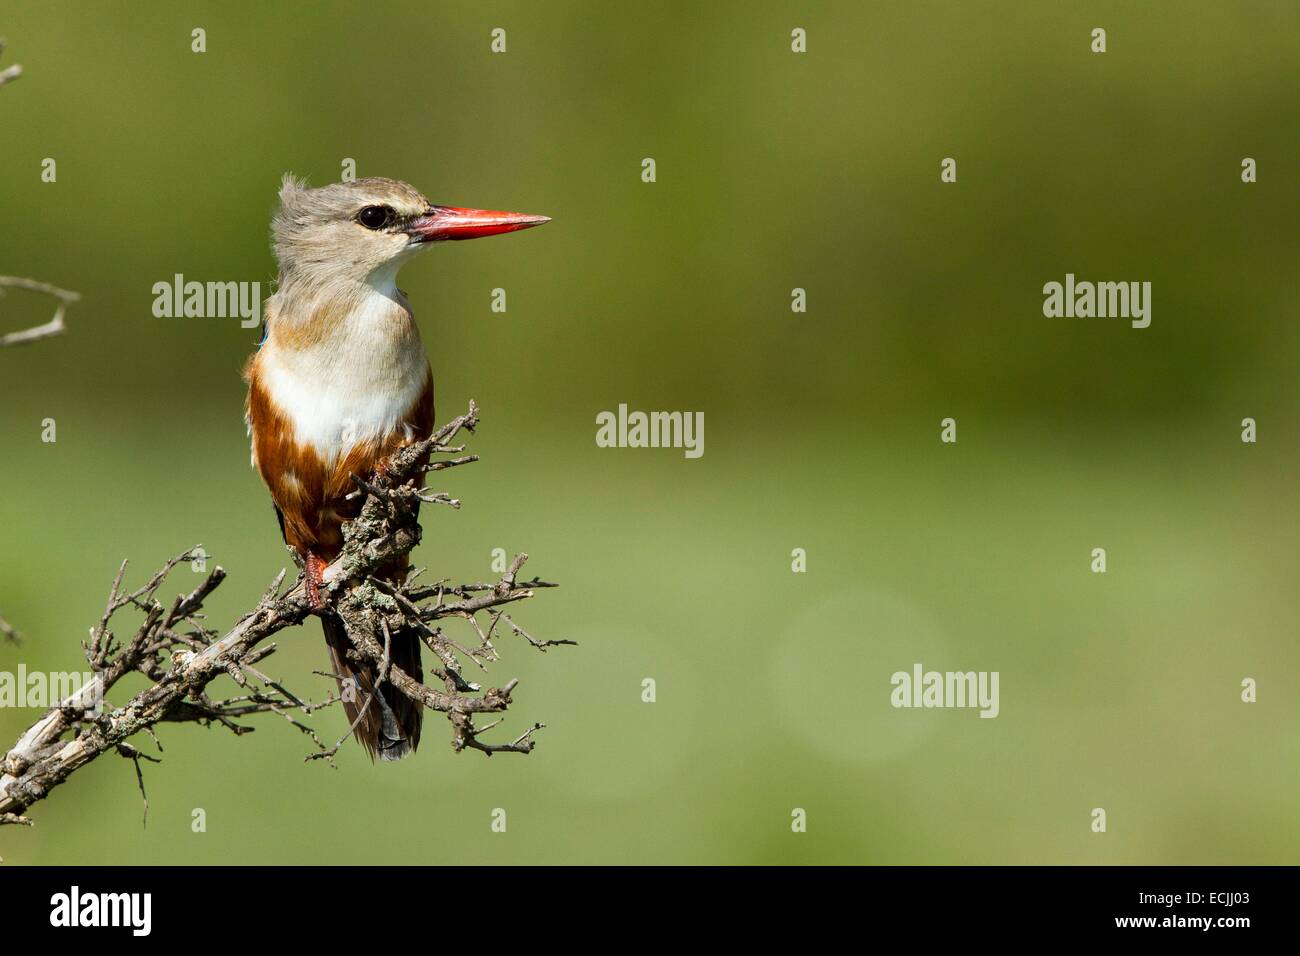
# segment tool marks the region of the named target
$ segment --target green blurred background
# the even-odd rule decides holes
[[[154,319],[152,283],[171,279],[272,281],[268,220],[285,170],[325,184],[353,157],[359,174],[405,178],[438,202],[550,214],[545,230],[435,249],[402,273],[436,371],[440,420],[480,402],[479,463],[433,482],[466,502],[460,513],[430,508],[418,563],[455,580],[487,578],[492,548],[529,551],[528,571],[562,583],[516,613],[535,635],[581,642],[544,655],[510,642],[491,680],[522,679],[506,728],[546,721],[532,757],[453,755],[445,720],[430,715],[418,759],[380,767],[349,745],[337,772],[303,760],[309,742],[274,716],[239,741],[220,729],[164,727],[162,766],[147,765],[148,827],[129,762],[102,759],[32,809],[37,827],[0,829],[6,863],[1295,863],[1300,849],[1297,622],[1297,293],[1300,9],[1289,3],[600,3],[462,2],[5,4],[0,27],[25,75],[0,93],[1,270],[79,290],[64,337],[0,353],[0,612],[28,635],[22,648],[0,647],[0,667],[78,671],[82,641],[124,556],[135,580],[196,541],[231,575],[208,605],[213,624],[228,624],[287,562],[266,493],[248,463],[239,371],[257,336],[232,319]],[[1001,671],[1001,715],[891,709],[889,675],[917,661],[936,669]],[[595,447],[595,413],[618,407],[703,410],[706,455]],[[1083,279],[1152,281],[1153,323],[1043,318],[1041,287],[1070,271]],[[270,672],[317,699],[329,691],[318,624],[281,635]],[[17,291],[0,301],[2,331],[44,321],[49,302]],[[3,710],[0,740],[10,743],[38,712]],[[345,725],[333,710],[315,721],[331,741]],[[1089,573],[1091,548],[1108,549],[1109,573]],[[938,441],[943,417],[958,419],[958,445]],[[1239,441],[1244,416],[1259,420],[1259,444]],[[1239,702],[1241,678],[1258,680],[1259,703]],[[1092,27],[1108,29],[1108,53],[1089,52]],[[1109,833],[1090,832],[1091,808],[1107,808]],[[944,156],[958,159],[958,183],[939,183]],[[791,288],[807,288],[808,313],[790,312]],[[1239,181],[1244,156],[1258,160],[1259,183]],[[793,547],[808,549],[808,573],[790,572]],[[508,53],[489,52],[492,28],[506,28]],[[808,53],[789,51],[794,26],[808,30]],[[508,290],[508,314],[489,311],[494,287]],[[658,182],[641,183],[641,158],[656,158]],[[808,833],[791,833],[793,807],[808,811]],[[190,52],[192,28],[207,30],[207,53]],[[57,183],[40,182],[43,158],[57,159]],[[508,810],[508,833],[489,831],[496,807]],[[57,444],[40,442],[45,417],[57,420]],[[657,680],[657,703],[641,703],[643,678]],[[164,595],[193,586],[183,568]]]

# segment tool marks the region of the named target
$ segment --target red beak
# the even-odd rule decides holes
[[[530,228],[550,221],[549,217],[528,215],[510,212],[441,206],[433,206],[426,215],[416,218],[407,224],[406,230],[413,243],[419,243],[448,240],[463,240],[488,236]]]

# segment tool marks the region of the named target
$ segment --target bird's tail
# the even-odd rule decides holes
[[[346,652],[352,646],[341,619],[333,614],[325,614],[321,619],[335,674],[338,678],[342,703],[350,725],[355,724],[355,736],[371,755],[385,761],[402,759],[418,747],[422,720],[422,707],[408,698],[386,681],[377,695],[374,691],[376,668],[349,660]],[[423,680],[419,637],[407,629],[392,635],[390,654],[391,666],[403,670],[418,682]],[[357,717],[369,700],[369,704],[363,717],[358,722]]]

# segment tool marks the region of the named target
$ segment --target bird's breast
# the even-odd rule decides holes
[[[338,461],[357,445],[383,442],[396,432],[407,432],[403,437],[410,441],[412,424],[407,420],[425,388],[428,376],[427,362],[421,354],[419,363],[412,362],[408,368],[391,369],[385,377],[368,375],[365,368],[334,368],[329,373],[301,364],[264,363],[259,382],[267,398],[284,423],[294,444],[310,448],[325,462]]]
[[[282,420],[294,443],[311,449],[328,463],[338,461],[359,445],[386,443],[396,433],[409,442],[413,423],[408,419],[429,385],[430,368],[419,336],[404,309],[399,319],[383,313],[397,308],[391,300],[381,297],[377,302],[337,318],[319,339],[281,344],[273,335],[254,360],[257,384]],[[367,314],[372,309],[381,314]]]

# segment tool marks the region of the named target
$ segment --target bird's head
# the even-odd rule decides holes
[[[436,241],[469,239],[525,229],[548,222],[549,217],[436,205],[407,183],[384,178],[368,178],[313,188],[286,174],[279,194],[280,204],[272,223],[273,243],[283,281],[297,276],[314,284],[340,280],[373,283],[378,279],[392,280],[402,263],[418,250]]]

